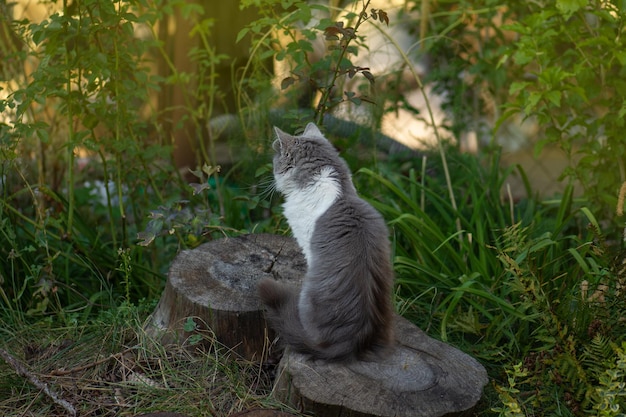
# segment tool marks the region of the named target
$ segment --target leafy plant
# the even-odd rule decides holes
[[[507,369],[507,386],[496,385],[496,390],[503,406],[495,407],[491,411],[497,412],[499,416],[512,417],[525,417],[526,415],[521,408],[517,398],[520,392],[516,387],[516,386],[521,378],[525,378],[529,373],[523,369],[521,363],[517,363],[511,370]]]
[[[508,67],[501,65],[503,56],[506,52],[509,45],[515,42],[514,34],[504,28],[504,23],[517,19],[523,12],[525,5],[521,3],[475,0],[461,0],[463,1],[409,2],[408,6],[418,10],[423,17],[420,27],[419,47],[422,54],[428,54],[430,64],[424,78],[424,83],[431,86],[444,97],[443,106],[450,113],[449,127],[456,138],[461,138],[470,131],[476,133],[481,147],[497,144],[497,131],[494,126],[502,113],[502,106],[509,101],[507,88],[509,80]]]
[[[497,158],[491,162],[491,171],[486,173],[475,158],[448,152],[450,160],[450,172],[455,174],[452,180],[456,200],[462,202],[456,210],[446,196],[447,185],[440,181],[441,161],[425,159],[420,174],[412,169],[406,178],[388,172],[390,179],[365,168],[359,171],[381,185],[384,191],[371,203],[388,218],[394,233],[396,252],[395,261],[400,295],[408,300],[421,299],[421,305],[430,299],[429,321],[421,323],[428,328],[435,319],[439,324],[439,336],[446,341],[450,329],[458,325],[466,331],[480,333],[483,325],[471,316],[479,314],[507,328],[502,316],[506,311],[519,319],[525,315],[511,305],[505,293],[499,297],[491,292],[499,283],[491,280],[501,275],[501,266],[494,254],[490,254],[488,248],[497,245],[497,232],[522,220],[527,223],[533,220],[533,204],[516,209],[500,199],[499,192],[507,176],[500,176]],[[468,314],[466,322],[451,323],[454,316]],[[489,305],[473,302],[475,296]],[[462,226],[461,230],[457,230],[457,218]],[[461,312],[457,309],[461,305],[465,305]],[[369,190],[375,185],[369,184]],[[418,313],[415,320],[420,320]]]
[[[510,45],[505,57],[513,61],[518,75],[525,74],[525,78],[515,77],[508,90],[514,100],[507,108],[504,118],[512,112],[521,112],[527,116],[535,116],[539,124],[545,126],[545,137],[538,141],[535,148],[537,154],[548,143],[555,143],[569,155],[571,163],[563,174],[580,183],[596,214],[609,217],[611,213],[606,207],[615,207],[617,192],[625,178],[626,149],[621,139],[626,111],[626,84],[622,81],[626,70],[626,58],[622,33],[626,16],[622,2],[576,2],[556,1],[540,7],[530,3],[519,21],[505,26],[519,35],[518,43]]]
[[[458,212],[444,196],[447,185],[438,175],[441,169],[437,161],[423,160],[421,170],[411,169],[404,175],[389,171],[379,173],[362,168],[356,177],[358,182],[373,193],[371,202],[388,220],[393,232],[398,303],[400,312],[444,340],[461,345],[487,364],[496,382],[494,386],[499,403],[493,410],[501,415],[559,415],[565,409],[574,416],[599,406],[600,402],[621,398],[617,396],[602,400],[595,393],[608,383],[606,371],[615,361],[615,352],[606,346],[623,343],[626,333],[618,265],[612,263],[612,251],[600,233],[600,225],[589,209],[574,199],[572,187],[567,188],[562,199],[542,202],[532,199],[517,202],[500,197],[509,173],[500,171],[497,158],[488,161],[487,170],[477,159],[447,150]],[[461,219],[461,234],[457,231],[455,218]],[[605,348],[599,348],[599,340],[603,341]]]
[[[104,294],[127,275],[118,268],[120,253],[128,264],[137,262],[144,254],[130,248],[130,231],[135,220],[143,216],[143,208],[136,204],[148,193],[159,200],[161,189],[155,185],[170,175],[152,169],[152,160],[164,158],[166,148],[157,143],[145,141],[147,126],[139,115],[137,103],[144,102],[157,81],[150,73],[143,57],[151,42],[135,40],[133,25],[149,23],[148,17],[133,14],[133,3],[91,1],[65,6],[37,24],[25,20],[15,21],[9,26],[26,48],[12,50],[11,59],[22,64],[27,60],[35,63],[31,72],[4,74],[14,80],[0,106],[8,117],[1,130],[0,150],[5,158],[2,165],[3,175],[1,209],[2,213],[2,271],[12,305],[18,309],[24,307],[34,315],[80,306],[89,310],[104,287]],[[156,288],[160,277],[143,266],[136,266],[133,273],[149,287]],[[94,229],[90,223],[95,215],[104,227]],[[101,178],[100,183],[93,182],[95,176]],[[91,195],[92,190],[102,197]],[[90,175],[92,183],[85,182]]]
[[[622,10],[613,2],[578,3],[559,1],[543,4],[527,3],[422,1],[421,45],[438,60],[430,75],[449,90],[457,131],[489,111],[492,120],[518,112],[537,117],[546,128],[546,142],[559,144],[581,162],[566,173],[586,182],[588,200],[576,197],[573,186],[566,187],[560,197],[548,200],[536,199],[522,169],[500,170],[499,154],[467,155],[440,143],[439,155],[426,154],[421,161],[361,155],[349,138],[337,141],[355,172],[357,187],[384,214],[393,233],[397,309],[432,335],[460,346],[484,362],[494,382],[486,393],[493,402],[486,415],[618,415],[624,411],[625,274],[623,260],[606,225],[611,213],[622,180],[623,147],[618,139],[622,109]],[[2,83],[0,138],[0,330],[4,344],[26,347],[47,344],[62,361],[82,355],[98,340],[106,361],[96,358],[86,374],[99,383],[129,368],[111,365],[129,358],[119,351],[136,353],[134,367],[151,380],[170,381],[184,389],[184,396],[213,410],[230,411],[237,399],[263,403],[235,378],[247,371],[238,363],[219,357],[190,357],[180,350],[166,352],[138,330],[137,308],[145,315],[153,307],[170,260],[180,248],[194,247],[203,241],[244,230],[285,231],[275,202],[255,189],[271,169],[263,155],[266,143],[251,145],[256,159],[240,158],[230,170],[218,173],[213,140],[222,130],[211,130],[209,142],[198,143],[199,167],[190,171],[196,180],[188,185],[172,167],[163,121],[179,110],[194,135],[202,136],[222,94],[217,87],[215,67],[228,59],[211,48],[212,23],[199,5],[177,1],[149,2],[91,0],[69,4],[40,23],[8,19],[2,8],[0,20],[9,35],[0,35],[2,62]],[[262,16],[238,34],[253,37],[252,59],[239,75],[238,95],[243,132],[258,139],[276,117],[269,107],[277,104],[267,60],[275,56],[290,64],[290,72],[279,80],[281,100],[295,87],[306,87],[311,93],[295,105],[283,105],[296,121],[319,121],[338,104],[371,102],[375,73],[352,64],[352,58],[368,49],[360,28],[365,21],[387,24],[389,16],[366,1],[350,2],[350,11],[341,15],[335,7],[293,0],[245,0],[243,6],[257,5]],[[175,12],[190,21],[199,46],[189,51],[198,73],[184,73],[168,60],[154,27]],[[146,118],[139,105],[164,86],[183,89],[186,102],[183,109],[164,108],[161,114]],[[49,412],[50,406],[33,399],[40,394],[28,389],[0,404],[8,410]],[[128,387],[113,379],[133,404],[167,404],[161,389]],[[507,192],[508,176],[515,173],[523,179],[529,199],[515,201]],[[163,57],[170,72],[165,79],[155,76],[149,68],[151,52]],[[309,59],[315,38],[325,38],[329,48],[316,60]],[[238,393],[189,381],[213,381],[215,376]],[[52,359],[35,364],[42,375],[56,366]],[[0,390],[11,391],[15,378],[1,378]],[[352,90],[350,77],[362,78],[365,90]],[[146,27],[153,37],[136,39],[136,27]],[[81,342],[59,349],[55,341],[67,338]],[[22,70],[25,61],[36,63],[31,72]],[[600,166],[621,173],[612,179]],[[205,403],[207,389],[218,394]],[[512,33],[519,37],[519,43],[507,42]],[[276,51],[278,35],[286,39]],[[196,327],[191,317],[185,326]],[[74,387],[62,386],[78,396]]]
[[[626,364],[626,343],[619,346],[612,345],[616,358],[614,363],[609,363],[603,373],[598,376],[599,385],[595,389],[594,396],[596,400],[594,407],[598,416],[607,417],[624,414],[626,403]],[[603,355],[602,357],[608,357],[608,355]]]
[[[432,26],[427,36],[422,37],[422,46],[436,61],[426,79],[446,94],[448,107],[454,115],[453,130],[458,135],[470,128],[482,133],[482,143],[492,143],[497,135],[522,119],[528,119],[540,128],[538,137],[525,138],[528,143],[534,145],[535,155],[539,155],[548,144],[560,148],[568,159],[568,164],[561,177],[581,189],[595,214],[610,219],[620,185],[626,178],[624,166],[625,150],[620,138],[626,112],[623,77],[625,63],[622,31],[626,15],[622,4],[617,1],[570,2],[557,0],[544,3],[510,3],[487,1],[438,2],[430,11]]]
[[[353,65],[349,57],[358,54],[359,48],[366,49],[366,39],[359,35],[359,27],[369,19],[378,20],[388,25],[390,20],[385,10],[370,8],[370,0],[354,1],[355,12],[349,12],[344,16],[344,20],[334,20],[335,10],[322,4],[310,4],[304,1],[294,0],[281,2],[282,14],[278,14],[273,6],[277,2],[268,1],[243,1],[241,7],[258,6],[263,14],[261,18],[239,32],[238,41],[248,34],[254,37],[252,57],[261,48],[267,49],[269,53],[262,53],[261,58],[272,56],[279,62],[287,63],[290,74],[280,80],[280,87],[283,92],[293,85],[298,84],[295,94],[299,96],[312,97],[318,92],[320,96],[315,102],[307,103],[294,111],[288,112],[287,117],[292,117],[301,124],[303,119],[314,121],[319,125],[323,125],[324,115],[341,103],[348,102],[359,105],[363,102],[375,103],[370,95],[353,91],[344,86],[348,80],[358,75],[365,77],[372,86],[376,79],[368,68]],[[327,41],[326,50],[321,56],[315,56],[315,40],[323,37]],[[276,33],[285,40],[283,46],[276,37],[271,37],[269,33]],[[326,17],[313,19],[314,12]],[[275,47],[280,49],[276,52],[272,52]]]

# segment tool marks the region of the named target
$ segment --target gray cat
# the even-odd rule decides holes
[[[268,308],[268,319],[284,341],[299,351],[307,353],[316,358],[332,361],[370,358],[371,354],[384,352],[393,342],[393,316],[392,297],[393,276],[387,227],[382,217],[371,205],[359,198],[351,180],[351,174],[347,165],[332,145],[313,123],[308,123],[302,136],[292,136],[275,127],[277,138],[272,145],[275,151],[273,166],[276,188],[285,196],[284,213],[295,237],[305,256],[308,267],[300,293],[271,279],[264,279],[259,284],[259,295]]]

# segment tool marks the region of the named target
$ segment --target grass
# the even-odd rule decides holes
[[[184,90],[187,115],[198,133],[213,115],[214,100],[219,98],[213,70],[222,58],[208,44],[209,20],[194,22],[206,51],[196,50],[192,57],[208,77],[178,72],[170,61],[171,76],[166,81],[150,75],[144,54],[152,48],[163,54],[162,46],[134,38],[133,27],[144,23],[153,30],[161,12],[154,4],[135,16],[137,3],[94,1],[31,26],[28,21],[0,22],[28,46],[25,50],[3,43],[2,79],[15,80],[16,86],[4,85],[0,108],[11,119],[0,124],[0,347],[25,364],[29,372],[77,407],[81,415],[130,415],[155,410],[219,416],[254,407],[283,407],[272,399],[269,370],[238,358],[214,342],[211,351],[201,351],[190,341],[180,346],[163,346],[144,332],[143,324],[165,282],[168,267],[179,250],[193,248],[204,241],[247,231],[284,232],[284,225],[276,199],[263,198],[260,176],[269,175],[267,144],[259,139],[267,130],[267,120],[245,125],[245,153],[237,149],[238,162],[230,169],[217,172],[212,144],[200,150],[207,164],[193,171],[197,180],[190,186],[172,166],[169,133],[163,135],[160,124],[172,108],[146,121],[134,103],[143,102],[161,86]],[[481,416],[620,416],[626,408],[625,388],[626,314],[623,243],[614,219],[600,218],[584,198],[574,198],[572,187],[564,187],[563,194],[551,199],[536,199],[522,169],[501,169],[497,152],[474,157],[440,145],[438,152],[419,161],[371,158],[363,161],[357,138],[332,138],[341,140],[358,188],[386,218],[393,235],[397,309],[434,337],[455,345],[479,359],[487,368],[493,383],[487,388]],[[67,415],[50,397],[2,361],[0,365],[0,412],[5,415]],[[254,79],[248,67],[239,84],[238,100],[249,105],[237,115],[259,114],[262,104],[246,100],[243,85],[268,85],[269,79]],[[274,50],[260,51],[272,32],[259,20],[253,60],[269,58]],[[516,202],[506,193],[508,175],[520,175],[529,197]],[[30,78],[24,78],[22,64],[27,60],[57,63],[37,67]],[[198,5],[180,5],[183,16],[195,15]],[[210,98],[207,106],[192,107],[197,95]],[[78,167],[78,152],[87,154],[88,166]],[[279,24],[290,24],[282,16],[273,16]],[[307,7],[287,16],[295,20]],[[210,333],[201,335],[213,343]]]
[[[447,184],[442,184],[436,176],[418,176],[417,172],[427,172],[426,165],[419,171],[412,168],[406,176],[389,175],[375,172],[369,169],[361,169],[359,173],[382,185],[381,196],[371,201],[389,220],[396,242],[395,262],[399,289],[402,298],[409,298],[405,305],[412,305],[412,297],[429,298],[443,311],[436,312],[432,311],[431,320],[440,317],[439,335],[442,340],[447,340],[448,325],[453,312],[465,294],[488,298],[500,309],[517,316],[521,315],[506,299],[495,296],[489,287],[496,284],[491,281],[500,274],[501,266],[494,251],[497,233],[522,221],[527,214],[520,211],[512,214],[509,203],[499,196],[507,174],[500,174],[497,157],[491,161],[490,172],[485,172],[478,159],[449,152],[450,164],[456,175],[454,182],[458,208],[454,208],[446,193]],[[437,162],[425,160],[424,165],[431,164],[437,173]],[[421,326],[432,327],[433,321],[420,321]],[[474,178],[466,182],[460,178]],[[457,230],[457,222],[463,227]],[[482,312],[492,317],[492,313]]]
[[[90,321],[66,326],[2,322],[1,347],[23,363],[30,373],[46,384],[61,398],[71,402],[80,416],[130,416],[153,411],[171,411],[193,416],[226,416],[239,411],[256,408],[285,408],[269,395],[272,388],[268,371],[259,364],[240,359],[211,339],[210,333],[201,336],[214,347],[208,351],[196,349],[202,344],[163,345],[145,333],[142,326],[146,316],[145,308],[123,305],[105,312]],[[67,412],[25,378],[16,374],[5,362],[0,362],[0,414],[7,416],[25,416],[29,415],[66,416]]]
[[[624,373],[609,371],[621,363],[626,335],[626,305],[623,298],[624,275],[620,252],[602,233],[600,223],[580,199],[574,199],[572,187],[566,187],[561,197],[545,200],[531,198],[521,201],[512,201],[502,194],[509,172],[500,171],[497,154],[484,160],[447,150],[457,204],[456,210],[446,196],[447,184],[440,176],[423,173],[439,171],[437,161],[422,160],[424,165],[410,168],[405,175],[381,167],[379,172],[363,167],[355,177],[363,189],[369,189],[372,204],[387,218],[394,237],[398,310],[430,334],[469,352],[487,367],[494,384],[485,391],[495,404],[483,412],[490,415],[577,415],[599,409],[610,385],[621,387],[614,401],[614,410],[625,410]],[[607,384],[608,375],[612,375],[611,383]]]
[[[512,201],[501,194],[510,171],[500,171],[497,156],[482,160],[450,150],[446,151],[458,207],[455,211],[447,199],[448,182],[440,176],[437,158],[422,160],[422,164],[380,163],[376,169],[360,168],[354,180],[386,218],[392,232],[397,279],[396,302],[399,311],[431,335],[461,348],[480,360],[488,370],[492,380],[479,407],[479,415],[613,415],[610,410],[623,410],[625,397],[619,392],[626,377],[623,371],[626,328],[626,306],[622,292],[626,277],[620,258],[614,258],[614,247],[601,232],[601,224],[568,187],[562,197],[549,200]],[[48,302],[58,304],[45,310],[19,308],[16,298],[30,281],[15,280],[2,286],[0,346],[26,365],[30,373],[46,383],[60,396],[78,408],[81,415],[134,415],[141,412],[160,410],[197,415],[226,415],[249,408],[285,408],[271,397],[271,368],[239,359],[205,333],[201,336],[214,348],[200,351],[192,340],[180,345],[164,346],[143,331],[143,325],[156,300],[155,295],[136,302],[130,294],[143,292],[128,254],[121,253],[115,262],[120,278],[115,289],[93,265],[102,288],[89,295],[89,303],[65,305],[60,290],[46,287]],[[18,375],[7,363],[0,363],[0,410],[6,415],[64,415],[65,411],[26,378]],[[35,292],[33,300],[46,300]],[[173,220],[182,213],[174,209]],[[81,217],[74,217],[75,228]]]

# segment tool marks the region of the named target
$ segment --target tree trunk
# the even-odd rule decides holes
[[[488,379],[484,368],[473,358],[453,347],[431,338],[407,320],[397,316],[395,322],[396,345],[385,358],[370,362],[359,361],[345,364],[314,361],[306,356],[287,349],[278,368],[275,392],[282,401],[319,417],[405,416],[428,417],[456,415],[475,406]],[[150,322],[150,331],[159,333],[167,343],[188,336],[183,326],[188,317],[193,317],[203,330],[211,330],[219,342],[247,359],[264,360],[270,338],[256,289],[260,279],[269,277],[298,286],[306,270],[306,262],[295,240],[284,236],[262,234],[220,239],[180,253],[171,266],[166,287]]]
[[[263,308],[257,294],[256,287],[259,280],[268,277],[287,282],[300,283],[306,269],[306,261],[294,239],[277,235],[259,234],[217,240],[202,245],[192,250],[182,251],[175,259],[170,268],[165,289],[148,325],[149,333],[160,336],[163,344],[182,340],[190,334],[183,329],[186,321],[190,316],[198,325],[198,330],[209,330],[214,333],[217,341],[245,358],[261,360],[267,348],[268,332],[263,313]]]
[[[328,363],[321,361],[315,361],[304,355],[287,350],[280,363],[275,389],[276,394],[280,400],[296,408],[319,417],[362,417],[366,416],[423,417],[448,416],[457,415],[474,407],[481,397],[483,388],[489,380],[484,367],[473,358],[453,347],[429,337],[422,331],[404,318],[397,316],[395,322],[396,345],[388,356],[374,362],[359,361],[345,364]]]

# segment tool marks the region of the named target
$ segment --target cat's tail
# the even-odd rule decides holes
[[[267,308],[266,317],[271,327],[278,333],[285,343],[293,346],[298,350],[310,350],[306,340],[305,331],[299,319],[298,306],[298,293],[294,288],[290,288],[272,279],[264,279],[259,282],[258,286],[259,296]]]
[[[309,339],[300,319],[298,308],[298,302],[299,292],[295,289],[282,284],[271,279],[264,279],[258,284],[259,296],[267,308],[266,316],[272,328],[280,335],[282,342],[289,345],[297,351],[307,353],[316,358],[334,361],[346,359],[352,355],[352,350],[346,346],[322,346],[316,345]]]

